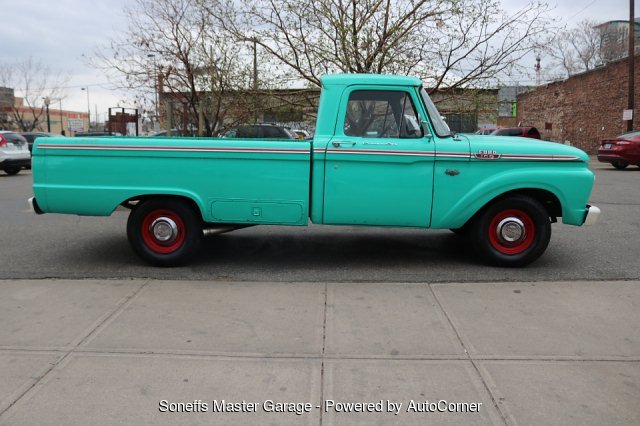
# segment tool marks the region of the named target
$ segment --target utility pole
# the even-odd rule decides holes
[[[257,59],[257,40],[255,37],[253,40],[253,80],[254,102],[254,123],[257,124],[258,120],[258,82]]]
[[[536,63],[534,67],[536,74],[536,86],[540,86],[541,82],[541,55],[539,51],[536,51]]]
[[[87,105],[88,125],[88,131],[91,131],[91,126],[90,128],[91,122],[91,116],[90,105],[89,90],[89,86],[87,85],[86,87],[82,87],[81,90],[84,91],[86,90],[87,96]]]
[[[634,0],[629,1],[630,6],[629,29],[629,40],[628,63],[629,67],[628,76],[628,102],[627,109],[631,110],[631,119],[627,121],[627,131],[633,131],[634,100],[635,82],[635,35]]]

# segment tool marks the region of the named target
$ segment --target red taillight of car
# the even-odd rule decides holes
[[[7,143],[7,141],[5,137],[1,134],[0,135],[0,147],[2,147],[6,145]]]

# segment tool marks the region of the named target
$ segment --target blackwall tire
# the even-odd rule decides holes
[[[4,170],[7,175],[15,175],[19,173],[21,169],[20,167],[8,167],[4,168]]]
[[[530,197],[517,195],[499,200],[488,206],[478,217],[472,230],[472,241],[476,250],[488,263],[499,266],[514,267],[524,266],[538,259],[545,251],[549,243],[551,235],[551,224],[549,214],[539,202]]]
[[[619,162],[614,162],[612,163],[613,167],[619,170],[623,170],[623,169],[627,168],[628,164],[623,162],[617,161]]]
[[[185,265],[198,250],[202,237],[202,220],[200,214],[189,204],[180,200],[172,199],[152,199],[138,204],[130,213],[127,224],[127,236],[130,244],[135,253],[144,260],[152,265],[169,267]]]

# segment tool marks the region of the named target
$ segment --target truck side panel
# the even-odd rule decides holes
[[[103,216],[111,214],[119,204],[129,199],[157,195],[176,195],[190,198],[197,204],[205,222],[307,225],[309,209],[310,143],[301,141],[218,139],[173,138],[169,139],[93,138],[55,139],[50,138],[34,147],[34,192],[40,206],[44,212]]]

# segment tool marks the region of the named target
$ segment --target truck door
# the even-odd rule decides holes
[[[424,113],[418,110],[417,88],[392,86],[360,87],[351,86],[345,89],[339,110],[336,130],[326,149],[323,224],[383,225],[391,226],[428,227],[430,222],[433,184],[434,150],[432,139],[424,137],[420,124],[420,117],[425,117]]]

